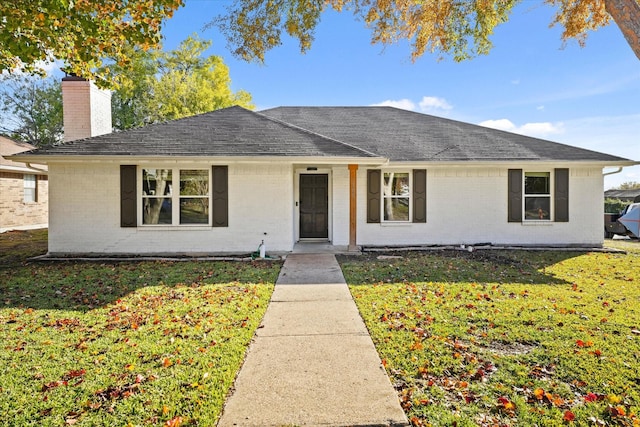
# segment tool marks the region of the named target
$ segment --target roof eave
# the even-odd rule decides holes
[[[626,167],[640,165],[640,161],[635,161],[626,159],[616,160],[551,160],[521,159],[499,160],[460,160],[418,161],[389,161],[389,166],[409,166],[413,165],[432,166],[457,167],[482,166],[521,167],[524,165],[531,164],[549,166],[572,166],[595,167]]]
[[[41,164],[60,163],[92,163],[105,162],[122,164],[139,163],[165,163],[192,162],[213,162],[236,163],[264,163],[283,162],[292,164],[299,163],[330,164],[361,164],[374,165],[387,163],[388,159],[381,157],[343,157],[337,156],[333,157],[327,156],[206,156],[168,156],[108,155],[61,155],[32,154],[23,156],[16,156],[15,160],[25,162]]]

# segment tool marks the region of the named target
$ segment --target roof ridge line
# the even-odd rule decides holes
[[[279,119],[274,118],[256,111],[252,111],[252,112],[261,116],[273,122],[281,124],[293,129],[299,130],[305,133],[321,137],[325,139],[339,144],[356,150],[371,156],[381,158],[387,158],[383,156],[369,151],[348,143],[330,137],[290,123]]]

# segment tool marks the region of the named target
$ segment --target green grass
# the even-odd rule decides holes
[[[12,260],[0,269],[0,425],[7,426],[141,426],[154,425],[213,426],[220,415],[226,396],[242,363],[246,349],[266,309],[280,266],[280,262],[235,263],[231,262],[47,263],[29,263],[24,261],[25,254],[33,255],[35,250],[21,250],[20,254],[7,256],[3,250],[3,260]],[[0,246],[7,248],[7,234],[0,236]]]
[[[9,267],[15,265],[19,265],[28,258],[44,254],[47,252],[48,238],[48,229],[36,229],[38,230],[20,231],[10,231],[0,234],[0,269]]]
[[[639,243],[613,241],[612,245],[630,250],[628,254],[517,251],[402,253],[403,259],[377,260],[375,256],[357,258],[341,257],[340,262],[350,288],[389,375],[398,392],[401,403],[413,425],[450,426],[514,426],[607,425],[640,426],[640,247]]]

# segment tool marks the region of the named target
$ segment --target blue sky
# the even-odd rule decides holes
[[[218,14],[223,13],[228,1],[187,0],[185,5],[164,26],[165,48],[172,49],[188,36],[195,33],[214,43],[208,53],[222,56],[229,67],[233,90],[243,89],[251,93],[258,110],[276,106],[296,105],[313,106],[390,105],[471,123],[484,125],[612,154],[640,161],[640,63],[614,23],[589,35],[586,47],[582,48],[574,40],[563,46],[560,27],[549,28],[555,10],[537,1],[525,1],[514,10],[510,20],[497,28],[492,38],[494,47],[490,54],[460,63],[428,54],[412,62],[407,42],[385,47],[370,44],[371,32],[348,11],[342,13],[330,12],[323,15],[311,50],[302,56],[295,40],[285,39],[283,45],[267,53],[264,65],[243,62],[233,57],[227,48],[225,39],[214,29],[203,30],[203,26]],[[640,165],[605,178],[605,190],[631,180],[640,182]]]

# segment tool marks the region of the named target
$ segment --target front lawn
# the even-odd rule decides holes
[[[141,426],[152,425],[213,426],[220,415],[226,396],[245,355],[246,348],[266,309],[281,264],[277,262],[242,262],[34,263],[16,262],[21,256],[5,255],[12,262],[0,268],[0,425],[17,426]],[[1,242],[9,235],[0,235]]]
[[[361,313],[411,423],[417,426],[526,426],[594,425],[639,426],[640,420],[640,244],[633,243],[613,243],[625,246],[629,254],[595,253],[502,251],[403,253],[401,259],[378,259],[374,256],[340,258],[342,269]]]

